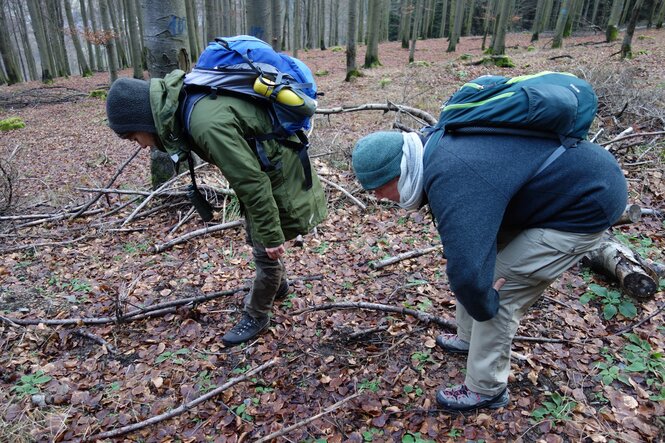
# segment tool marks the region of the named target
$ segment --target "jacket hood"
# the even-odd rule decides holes
[[[177,69],[168,74],[163,78],[150,79],[150,103],[157,134],[164,148],[174,162],[185,159],[188,149],[186,146],[184,133],[178,117],[179,99],[182,88],[185,75],[184,71]]]

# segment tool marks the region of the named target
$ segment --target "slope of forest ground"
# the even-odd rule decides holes
[[[286,260],[294,288],[286,300],[276,304],[270,330],[249,345],[226,350],[219,337],[239,319],[243,296],[253,274],[250,251],[237,227],[196,238],[154,254],[154,246],[204,226],[196,216],[179,225],[189,208],[178,194],[154,199],[134,220],[125,223],[139,203],[132,191],[147,191],[149,152],[143,151],[121,171],[111,188],[127,191],[106,193],[83,217],[69,217],[96,194],[88,189],[105,187],[137,147],[114,136],[106,125],[103,99],[88,96],[92,90],[107,88],[108,75],[100,73],[91,78],[59,79],[48,88],[36,82],[0,88],[0,118],[21,117],[26,128],[0,133],[0,159],[13,176],[13,206],[1,219],[0,315],[8,319],[61,320],[24,326],[0,321],[0,441],[66,441],[90,437],[174,411],[172,418],[104,441],[254,441],[292,425],[299,425],[275,440],[299,442],[430,441],[662,442],[665,438],[663,284],[653,300],[639,302],[620,295],[615,281],[578,267],[564,274],[529,312],[518,330],[509,388],[512,400],[508,407],[457,415],[436,409],[435,389],[464,381],[464,357],[445,355],[435,347],[434,338],[447,328],[428,317],[360,308],[299,312],[305,308],[335,302],[369,302],[410,309],[453,323],[455,302],[445,276],[445,258],[435,252],[378,269],[369,266],[377,260],[439,243],[428,213],[410,213],[372,199],[358,187],[349,168],[349,152],[355,140],[373,130],[389,129],[395,120],[418,129],[421,123],[403,114],[367,111],[321,116],[316,119],[312,151],[323,178],[348,190],[368,206],[364,211],[333,185],[326,185],[330,216],[302,245],[289,247]],[[335,48],[298,53],[317,75],[321,108],[390,102],[422,109],[436,116],[441,103],[465,81],[489,72],[512,76],[544,70],[571,71],[592,81],[602,103],[591,133],[606,143],[631,126],[638,133],[664,131],[665,30],[636,31],[633,60],[619,60],[620,43],[605,44],[600,34],[569,38],[564,49],[552,50],[545,38],[531,47],[528,34],[509,34],[506,46],[517,67],[510,69],[473,64],[482,57],[480,37],[462,38],[456,53],[447,54],[447,40],[418,41],[415,64],[407,66],[408,52],[396,43],[381,44],[379,54],[382,65],[345,84],[345,54]],[[659,211],[665,210],[663,135],[628,138],[611,146],[629,181],[631,203]],[[652,261],[665,262],[664,223],[657,215],[644,215],[640,221],[612,229],[615,236]],[[221,291],[230,293],[165,310],[143,319],[135,318],[149,306]],[[204,183],[220,188],[223,180],[209,167],[201,171]],[[183,411],[175,409],[212,391],[215,395]],[[224,390],[225,382],[251,374]],[[109,320],[122,315],[130,317],[120,324]],[[607,305],[622,307],[610,317]]]

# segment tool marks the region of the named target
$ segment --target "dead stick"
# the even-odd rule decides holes
[[[359,200],[356,198],[349,192],[339,185],[332,182],[320,176],[319,177],[320,181],[324,182],[326,184],[335,188],[340,191],[350,199],[350,200],[364,211],[366,210],[366,206]]]
[[[101,337],[85,330],[81,328],[73,332],[78,335],[89,339],[99,344],[103,347],[107,349],[110,353],[115,354],[117,353],[116,349],[107,341]]]
[[[656,311],[638,322],[634,324],[628,326],[620,330],[613,334],[614,335],[621,335],[638,327],[645,323],[659,314],[664,310],[665,310],[665,304],[662,304]]]
[[[210,233],[241,226],[244,224],[244,218],[236,221],[213,226],[209,226],[205,228],[193,231],[162,244],[154,245],[152,248],[152,252],[157,253],[162,252],[178,244],[183,243],[192,238]]]
[[[281,358],[275,358],[251,370],[240,376],[231,379],[222,385],[207,393],[170,411],[150,418],[146,420],[110,431],[104,432],[86,437],[81,441],[89,441],[105,439],[122,435],[147,427],[179,415],[188,411],[198,405],[216,396],[235,385],[246,380],[272,366],[279,362]]]
[[[336,309],[364,309],[375,310],[398,313],[412,316],[423,322],[430,323],[434,323],[442,327],[449,329],[456,329],[456,325],[439,317],[419,311],[407,308],[366,302],[338,302],[336,303],[328,303],[303,309],[293,312],[293,315],[296,315],[308,312]]]
[[[135,151],[118,169],[115,174],[110,181],[105,187],[110,187],[115,181],[125,168],[138,154],[142,148],[140,147],[135,150]],[[100,192],[77,212],[71,216],[71,219],[74,219],[80,216],[92,205],[104,194]]]
[[[355,106],[346,106],[327,109],[317,109],[315,114],[322,114],[326,115],[338,113],[354,112],[361,111],[372,110],[404,112],[419,117],[431,125],[435,125],[437,123],[437,119],[425,111],[419,109],[401,105],[397,105],[389,102],[390,103],[373,103]]]
[[[236,288],[193,297],[183,298],[136,309],[127,313],[120,317],[99,317],[79,318],[57,319],[19,319],[0,316],[0,321],[7,323],[13,326],[19,325],[23,326],[40,324],[56,326],[57,325],[75,325],[82,324],[86,325],[103,324],[133,321],[146,318],[152,316],[162,315],[175,312],[175,307],[190,304],[196,304],[225,296],[229,296],[241,291],[246,291],[250,289],[251,285],[246,285]],[[317,274],[305,276],[290,278],[289,281],[307,281],[322,280],[322,275]]]
[[[384,267],[398,262],[404,260],[421,256],[442,249],[441,245],[436,246],[420,249],[418,249],[399,254],[396,256],[390,257],[386,259],[370,263],[370,268],[375,269],[380,269]]]
[[[341,400],[331,406],[320,413],[282,429],[265,436],[256,441],[256,443],[261,443],[271,441],[288,433],[296,429],[306,425],[319,418],[336,410],[349,401],[361,395],[361,391],[356,393]]]

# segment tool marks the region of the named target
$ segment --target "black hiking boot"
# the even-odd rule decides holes
[[[269,325],[269,317],[262,318],[255,318],[244,312],[241,320],[228,332],[222,337],[223,344],[228,347],[235,346],[248,341],[254,338]]]

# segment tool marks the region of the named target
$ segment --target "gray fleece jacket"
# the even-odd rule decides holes
[[[435,131],[426,144],[424,160],[424,187],[444,247],[447,260],[447,273],[452,289],[458,300],[476,321],[486,321],[495,316],[499,307],[499,294],[493,288],[494,272],[497,250],[497,234],[501,228],[513,229],[546,228],[578,233],[594,233],[603,231],[612,225],[624,211],[627,200],[627,186],[622,172],[613,156],[598,145],[585,141],[567,150],[548,167],[535,177],[536,172],[550,154],[559,146],[559,141],[553,139],[511,135],[442,134]]]

